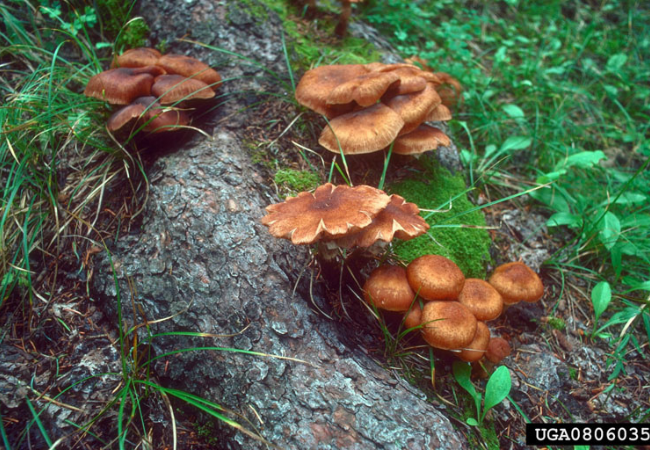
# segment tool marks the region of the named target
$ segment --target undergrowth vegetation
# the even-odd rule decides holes
[[[650,317],[646,311],[650,286],[650,208],[650,183],[648,131],[650,124],[650,88],[646,81],[650,73],[650,9],[641,2],[526,2],[514,0],[487,2],[441,0],[410,2],[372,0],[359,10],[361,16],[384,32],[404,57],[416,55],[426,60],[433,69],[448,72],[459,79],[464,89],[463,102],[452,123],[471,184],[491,200],[538,186],[544,186],[529,193],[533,203],[548,216],[545,224],[561,246],[545,263],[558,271],[564,283],[578,278],[587,281],[594,311],[591,338],[605,338],[614,349],[609,366],[611,380],[624,371],[625,351],[631,346],[638,348],[650,333]]]

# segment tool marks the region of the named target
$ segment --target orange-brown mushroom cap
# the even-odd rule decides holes
[[[443,104],[440,104],[435,107],[431,109],[428,113],[426,117],[426,121],[434,121],[432,122],[441,121],[448,121],[452,119],[452,114],[448,107]]]
[[[404,318],[404,325],[405,329],[415,328],[421,324],[421,320],[422,310],[419,301],[416,301],[413,305],[410,311],[409,310]]]
[[[408,283],[405,269],[399,266],[384,265],[379,267],[372,272],[364,284],[363,291],[364,298],[368,303],[373,304],[376,308],[390,311],[405,312],[409,309],[415,298],[415,294]]]
[[[296,100],[302,105],[330,118],[340,115],[340,108],[332,107],[327,105],[327,99],[332,90],[338,86],[348,81],[369,72],[363,65],[354,64],[352,65],[335,65],[321,66],[307,71],[300,80],[296,88],[295,95]],[[352,110],[352,103],[348,109]]]
[[[319,139],[319,144],[332,152],[339,153],[339,143],[344,154],[359,154],[368,153],[380,150],[388,146],[396,138],[404,123],[400,116],[384,104],[379,103],[367,108],[342,115],[331,120],[328,126],[324,128]]]
[[[433,301],[425,303],[422,311],[421,322],[423,326],[422,331],[422,335],[426,342],[433,347],[443,349],[460,349],[469,345],[476,335],[477,321],[473,314],[464,306],[457,302],[437,301]]]
[[[327,98],[327,105],[346,104],[355,101],[359,106],[366,107],[376,104],[391,86],[399,85],[400,81],[399,75],[393,72],[372,72],[367,74],[358,76],[346,82],[335,87],[330,93]]]
[[[402,135],[414,130],[426,119],[431,110],[441,104],[441,100],[431,83],[427,83],[425,89],[415,93],[395,96],[383,102],[399,115],[403,120],[405,124],[399,134]]]
[[[406,134],[397,137],[393,146],[393,152],[402,155],[407,155],[418,156],[427,151],[435,150],[440,146],[449,146],[451,142],[448,136],[443,132],[437,128],[424,124],[422,124],[412,131]]]
[[[398,195],[394,194],[390,196],[391,202],[373,219],[371,224],[349,238],[345,240],[345,247],[349,248],[353,246],[365,247],[369,247],[379,240],[387,242],[391,242],[394,237],[404,240],[408,240],[419,236],[428,230],[429,226],[426,222],[419,214],[419,208],[413,203],[406,202],[404,198]]]
[[[489,283],[481,279],[467,278],[457,300],[469,308],[479,321],[487,321],[495,319],[500,315],[503,309],[503,300],[497,290],[492,287]]]
[[[199,60],[189,56],[173,54],[166,54],[158,59],[157,64],[166,70],[169,74],[175,74],[201,81],[208,85],[214,91],[221,85],[221,77],[219,73],[206,64]]]
[[[341,237],[350,232],[355,232],[371,223],[373,218],[389,204],[390,198],[384,192],[369,186],[361,185],[352,188],[344,185],[336,186],[328,183],[317,188],[314,193],[302,192],[295,197],[290,197],[285,202],[267,206],[266,210],[268,214],[262,218],[262,223],[269,227],[269,232],[274,236],[291,240],[295,244],[311,244],[317,241],[322,237],[334,239]]]
[[[520,301],[533,302],[540,300],[544,292],[544,288],[541,279],[532,269],[522,262],[510,262],[497,267],[488,281],[501,295],[505,304],[510,305]]]
[[[186,78],[180,75],[163,75],[156,78],[154,83],[151,88],[151,94],[157,97],[159,102],[164,105],[172,104],[177,102],[198,99],[205,100],[213,98],[216,94],[205,82],[192,78]]]
[[[488,360],[493,363],[496,364],[511,354],[511,348],[508,342],[504,339],[499,337],[495,337],[490,339],[485,355]]]
[[[139,120],[143,117],[146,107],[140,104],[132,103],[117,110],[111,115],[107,121],[107,129],[112,133],[132,132],[137,130]]]
[[[116,58],[114,63],[115,67],[124,67],[128,68],[149,66],[156,65],[157,61],[162,55],[158,50],[150,48],[141,47],[139,48],[129,49]]]
[[[441,83],[435,87],[441,98],[444,105],[449,108],[453,108],[458,105],[458,103],[462,101],[462,86],[458,80],[445,72],[437,72],[433,74],[438,77]]]
[[[470,344],[461,349],[460,353],[458,355],[459,359],[468,362],[474,362],[480,360],[485,354],[489,344],[490,338],[490,331],[486,324],[480,321],[477,324],[476,333],[474,338]]]
[[[122,68],[110,69],[93,76],[89,81],[83,93],[87,96],[103,100],[116,105],[128,105],[136,98],[150,95],[155,76],[163,73],[162,69],[151,66],[141,68]]]
[[[454,262],[447,258],[439,255],[423,255],[410,263],[407,267],[407,276],[412,289],[422,297],[427,300],[456,300],[462,289],[465,281],[465,277],[460,269]]]

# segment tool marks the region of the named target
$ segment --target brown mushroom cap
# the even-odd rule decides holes
[[[452,143],[447,135],[437,128],[422,124],[414,130],[406,134],[397,137],[393,146],[393,152],[397,154],[418,156],[427,151],[434,150],[441,146],[448,146]]]
[[[422,310],[420,306],[419,301],[416,301],[410,311],[408,311],[404,319],[404,327],[407,329],[413,328],[421,325],[421,320]]]
[[[403,240],[408,240],[416,237],[424,233],[430,228],[426,222],[419,214],[419,208],[413,203],[409,203],[401,196],[394,194],[390,196],[390,203],[375,217],[370,225],[346,239],[344,245],[347,249],[355,245],[361,247],[369,247],[379,240],[390,242],[396,237]]]
[[[306,72],[299,82],[296,88],[295,95],[296,100],[302,105],[328,117],[332,118],[341,113],[340,108],[331,107],[327,105],[327,98],[333,89],[346,82],[357,77],[368,73],[368,70],[362,65],[355,64],[353,65],[335,65],[321,66]],[[349,112],[352,108],[352,104],[347,108],[344,107],[342,112]]]
[[[490,339],[490,331],[486,324],[481,321],[477,322],[477,327],[475,336],[471,343],[464,347],[458,355],[459,359],[468,362],[474,362],[480,360],[485,355]]]
[[[157,70],[157,74],[163,73],[162,69],[156,68],[152,66],[141,68],[121,68],[111,69],[100,73],[92,77],[89,81],[83,93],[87,96],[103,100],[116,105],[127,105],[137,98],[150,95],[152,85],[153,85]]]
[[[447,73],[441,72],[437,72],[433,74],[438,77],[441,83],[435,87],[440,95],[443,104],[449,108],[454,108],[462,99],[462,87],[459,81]]]
[[[373,218],[389,204],[390,198],[384,192],[369,186],[362,185],[351,188],[345,185],[337,186],[328,183],[317,188],[314,193],[302,192],[295,197],[290,197],[285,202],[267,206],[266,210],[268,214],[262,218],[262,223],[269,227],[269,232],[274,236],[291,240],[295,244],[312,244],[322,237],[334,239],[341,237],[350,232],[355,232],[371,223]]]
[[[426,121],[448,121],[452,119],[452,114],[448,107],[443,104],[440,104],[429,111],[426,117]]]
[[[510,305],[520,301],[533,302],[540,300],[544,293],[544,287],[538,275],[529,267],[521,262],[510,262],[497,267],[488,281],[499,293],[502,297],[505,304]]]
[[[412,289],[422,297],[427,300],[456,300],[462,289],[465,281],[465,277],[460,269],[454,262],[447,258],[439,255],[424,255],[412,261],[407,267],[407,276]]]
[[[429,112],[440,104],[441,100],[431,83],[427,83],[425,89],[415,93],[395,96],[383,102],[401,117],[405,124],[399,134],[402,135],[411,132],[424,122]]]
[[[180,75],[163,75],[156,78],[154,83],[151,88],[152,95],[156,96],[161,104],[166,105],[176,103],[182,101],[193,100],[197,99],[206,100],[214,97],[215,93],[205,82],[192,78],[186,78]]]
[[[117,110],[110,116],[107,122],[107,129],[112,133],[129,134],[137,130],[139,121],[143,117],[146,107],[140,104],[133,103]]]
[[[490,338],[485,355],[488,360],[493,363],[496,364],[511,354],[511,348],[508,342],[504,339],[499,337]]]
[[[367,74],[358,76],[335,87],[330,93],[327,98],[327,105],[347,104],[354,101],[359,105],[363,107],[367,107],[373,105],[379,101],[389,88],[400,83],[400,78],[398,74],[394,72],[372,72]]]
[[[414,66],[402,67],[393,70],[399,76],[400,82],[396,87],[389,88],[384,97],[386,100],[386,97],[392,98],[392,96],[410,94],[420,92],[427,87],[427,79],[423,76],[423,72],[418,68]]]
[[[415,298],[415,294],[408,283],[405,269],[399,266],[384,265],[379,267],[372,272],[364,284],[363,291],[364,298],[368,303],[373,304],[376,308],[390,311],[405,312],[409,309]]]
[[[149,66],[156,65],[157,61],[163,55],[156,49],[140,47],[140,48],[129,49],[116,58],[114,65],[117,67],[124,67],[128,68]]]
[[[368,153],[380,150],[388,146],[396,138],[404,123],[400,116],[384,104],[378,103],[371,107],[339,116],[331,120],[328,126],[324,128],[319,139],[319,144],[332,152],[340,153],[338,142],[344,154],[359,154]]]
[[[422,311],[421,322],[423,324],[422,333],[423,337],[427,343],[433,347],[443,349],[460,349],[469,345],[476,335],[477,321],[473,314],[464,306],[457,302],[435,301],[425,303]]]
[[[136,99],[133,104],[141,104],[147,108],[144,119],[145,123],[144,130],[155,134],[165,132],[176,131],[189,124],[190,118],[187,112],[183,110],[171,108],[165,108],[160,105],[153,96],[149,96]]]
[[[166,54],[159,58],[156,64],[163,68],[170,74],[175,74],[201,81],[208,85],[214,91],[221,85],[221,77],[219,73],[206,64],[193,57],[183,55],[171,54]]]
[[[501,313],[503,309],[503,300],[498,292],[487,282],[481,279],[469,278],[466,279],[462,290],[458,297],[458,301],[466,306],[476,317],[480,321],[488,321],[497,318]]]

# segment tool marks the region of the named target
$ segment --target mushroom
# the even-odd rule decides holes
[[[328,127],[323,130],[319,139],[318,143],[330,151],[337,153],[341,151],[345,154],[359,154],[368,153],[380,150],[388,146],[396,138],[404,123],[400,116],[384,104],[378,103],[371,107],[339,116],[331,120]]]
[[[347,104],[354,101],[359,105],[363,107],[371,106],[378,102],[388,89],[395,85],[399,85],[400,81],[399,75],[394,72],[371,72],[366,74],[358,76],[335,87],[330,93],[327,98],[327,105],[334,105]]]
[[[404,312],[408,311],[415,298],[415,294],[411,288],[408,282],[405,269],[399,266],[383,265],[374,270],[370,275],[366,281],[363,288],[363,295],[365,300],[379,309],[390,311]]]
[[[459,359],[468,362],[475,362],[481,359],[485,354],[490,341],[490,331],[486,324],[480,321],[477,324],[476,333],[471,343],[469,343],[466,347],[462,348],[458,355]]]
[[[141,47],[127,50],[115,59],[114,64],[115,67],[124,67],[129,68],[149,66],[156,65],[159,59],[162,55],[159,51],[154,49]]]
[[[435,122],[442,121],[448,121],[452,119],[452,114],[448,107],[443,104],[441,104],[430,110],[428,114],[427,113],[426,121],[431,121]]]
[[[504,339],[499,337],[490,338],[485,355],[488,360],[494,364],[496,364],[511,354],[511,348],[508,342]]]
[[[363,247],[371,247],[376,241],[390,242],[396,237],[403,240],[409,240],[418,236],[424,233],[430,228],[426,221],[419,215],[420,209],[413,203],[409,203],[401,196],[394,194],[390,196],[390,203],[373,220],[371,224],[354,234],[344,238],[341,247],[350,248],[354,246]]]
[[[178,130],[183,126],[189,124],[190,119],[188,115],[185,111],[176,109],[162,108],[154,96],[146,96],[135,99],[131,104],[121,108],[114,112],[109,118],[107,122],[107,127],[110,132],[119,136],[129,136],[141,126],[145,132],[157,133]]]
[[[156,78],[154,83],[151,88],[151,93],[156,96],[161,104],[165,105],[177,103],[183,101],[199,99],[204,100],[210,99],[215,96],[215,92],[204,82],[193,78],[186,78],[180,75],[163,75]]]
[[[393,146],[393,151],[395,154],[410,155],[418,157],[424,152],[437,149],[440,146],[448,146],[452,143],[447,135],[437,128],[422,124],[414,130],[406,134],[397,137]]]
[[[406,134],[414,130],[426,119],[429,112],[441,104],[441,100],[431,83],[427,83],[425,89],[419,92],[395,96],[383,102],[400,116],[405,124],[399,134],[401,135]]]
[[[370,186],[362,185],[351,187],[344,185],[334,186],[330,182],[315,189],[314,193],[302,192],[295,197],[290,197],[284,202],[270,205],[266,207],[267,215],[262,218],[262,223],[269,227],[269,232],[274,236],[291,240],[295,244],[311,244],[317,242],[322,237],[328,239],[335,239],[341,237],[350,232],[355,232],[369,225],[374,217],[390,203],[390,198],[384,192]]]
[[[214,91],[221,85],[221,77],[219,73],[206,64],[193,57],[183,55],[171,54],[166,54],[159,58],[156,64],[162,67],[170,74],[175,74],[201,81],[208,85]]]
[[[404,318],[404,325],[406,329],[414,328],[420,326],[422,322],[421,321],[422,309],[420,305],[419,301],[413,303],[413,305]]]
[[[306,72],[299,82],[296,88],[295,95],[296,100],[302,105],[323,115],[330,119],[344,113],[352,111],[353,104],[345,105],[327,105],[327,99],[333,89],[344,83],[369,72],[363,65],[355,64],[357,65],[329,65],[317,67]]]
[[[350,16],[352,11],[351,3],[359,3],[364,1],[362,0],[341,0],[342,10],[338,23],[335,29],[335,34],[340,37],[344,37],[346,33]]]
[[[463,288],[458,297],[458,301],[469,309],[479,321],[487,321],[495,319],[500,315],[503,309],[503,300],[497,290],[492,287],[488,282],[480,279],[469,278],[465,280]]]
[[[154,77],[163,74],[164,70],[155,66],[149,66],[137,68],[121,68],[111,69],[100,73],[92,77],[89,81],[83,93],[87,96],[103,100],[115,105],[127,105],[137,98],[150,95],[151,87],[154,82]]]
[[[520,301],[533,302],[540,300],[544,293],[544,288],[542,282],[537,274],[532,269],[522,262],[512,262],[498,266],[488,281],[499,293],[503,297],[504,304],[509,305],[517,303]]]
[[[477,321],[473,314],[466,307],[459,303],[454,301],[432,301],[426,303],[422,309],[421,322],[423,326],[422,331],[422,335],[426,342],[433,347],[447,350],[460,349],[469,345],[473,340],[476,334],[477,325]]]
[[[407,267],[407,276],[412,289],[422,297],[427,300],[456,300],[462,289],[465,281],[465,277],[460,269],[454,262],[449,259],[439,255],[424,255],[412,261]]]

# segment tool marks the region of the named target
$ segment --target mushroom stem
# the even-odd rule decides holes
[[[342,11],[339,19],[339,23],[337,25],[335,30],[335,34],[341,38],[345,36],[347,30],[349,19],[351,15],[352,9],[350,0],[342,0]]]

